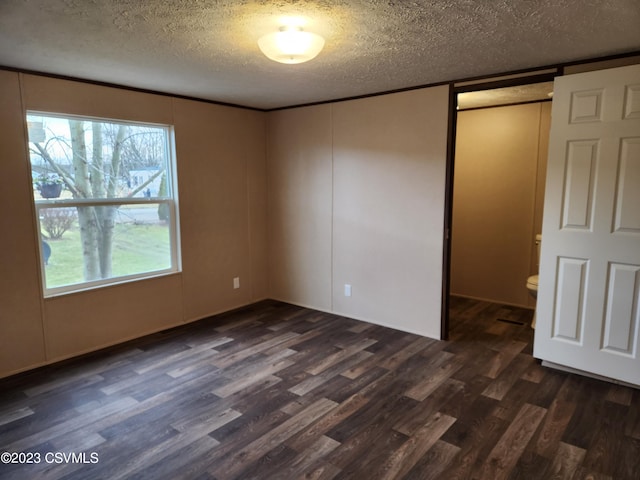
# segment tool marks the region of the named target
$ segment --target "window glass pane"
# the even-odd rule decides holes
[[[168,204],[146,203],[139,205],[111,206],[45,207],[38,208],[42,235],[42,252],[47,289],[88,282],[99,282],[105,279],[130,276],[150,272],[171,269],[171,247],[170,224],[164,219]]]
[[[30,112],[27,116],[30,161],[33,181],[33,196],[39,220],[43,276],[45,295],[70,292],[79,289],[178,271],[179,259],[174,193],[171,173],[174,169],[170,145],[171,127],[164,126]]]
[[[31,166],[34,186],[34,196],[35,200],[55,198],[68,199],[117,198],[168,198],[170,189],[167,184],[168,158],[167,128],[150,125],[128,124],[78,118],[66,118],[30,113],[27,117]]]

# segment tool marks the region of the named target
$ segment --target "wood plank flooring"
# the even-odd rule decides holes
[[[283,479],[574,479],[640,479],[640,391],[544,368],[532,358],[531,311],[453,297],[451,304],[451,340],[443,342],[286,304],[269,301],[147,337],[83,357],[0,380],[0,452],[26,452],[36,464],[0,464],[0,479]]]

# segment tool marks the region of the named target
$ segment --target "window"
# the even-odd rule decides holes
[[[179,271],[179,258],[173,149],[171,127],[34,112],[28,112],[27,120],[34,203],[41,238],[40,249],[45,297],[46,296]]]

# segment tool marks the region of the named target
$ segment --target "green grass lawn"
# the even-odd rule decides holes
[[[115,277],[166,269],[170,267],[170,238],[168,225],[158,223],[146,224],[121,223],[116,225],[114,233],[114,240],[112,258],[112,270]],[[47,288],[51,288],[83,282],[83,263],[80,233],[76,224],[64,234],[60,240],[47,240],[52,251],[49,263],[45,268],[46,283]]]

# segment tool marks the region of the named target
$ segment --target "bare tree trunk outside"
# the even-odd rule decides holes
[[[87,152],[84,134],[84,124],[80,121],[70,120],[71,138],[75,182],[77,189],[84,197],[93,198],[115,198],[122,148],[127,128],[123,125],[119,125],[111,160],[106,166],[103,157],[102,124],[96,122],[92,123],[92,150],[91,163],[87,158]],[[83,248],[84,272],[86,281],[112,277],[112,266],[113,236],[115,225],[115,217],[117,206],[108,205],[97,207],[78,207],[78,218]]]
[[[121,124],[68,118],[69,136],[58,132],[47,141],[43,139],[33,142],[32,152],[38,154],[60,181],[64,183],[75,199],[116,199],[123,195],[133,197],[150,185],[166,170],[162,164],[162,148],[156,146],[158,133],[147,136],[149,131]],[[118,208],[117,204],[92,206],[80,203],[76,207],[82,253],[84,281],[91,281],[112,278],[113,248]],[[145,175],[144,181],[139,181],[137,176],[133,189],[130,181],[132,169],[158,169],[151,175]],[[166,179],[163,179],[162,195],[166,195]],[[65,158],[61,156],[59,148],[64,148]]]
[[[100,230],[100,236],[98,245],[100,258],[100,267],[102,278],[110,278],[112,275],[112,263],[113,237],[115,225],[115,216],[118,206],[104,206],[99,208]],[[116,196],[117,180],[120,173],[121,154],[127,128],[123,125],[119,125],[111,160],[108,170],[108,178],[106,184],[106,198],[112,198]],[[105,189],[105,179],[101,178],[101,187]],[[101,172],[104,171],[103,165],[101,165]],[[99,160],[102,162],[102,155]]]
[[[84,265],[83,269],[85,281],[101,279],[98,247],[98,233],[96,213],[94,207],[77,207]],[[72,151],[72,161],[74,172],[74,178],[77,194],[81,195],[85,199],[91,191],[90,176],[84,133],[84,122],[75,120],[69,120]]]

